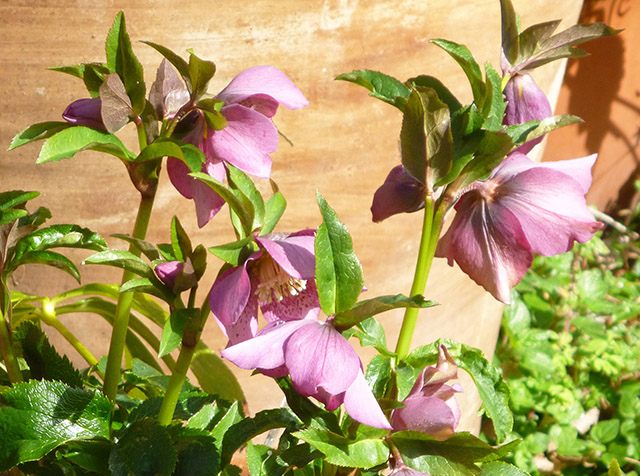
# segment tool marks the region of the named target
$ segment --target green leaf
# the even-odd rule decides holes
[[[518,145],[543,136],[552,131],[572,124],[584,122],[580,117],[571,115],[554,115],[541,120],[530,121],[526,123],[517,125],[510,126],[506,128],[507,133],[512,139],[514,143]]]
[[[236,401],[245,402],[246,400],[242,389],[237,379],[233,373],[219,356],[200,341],[197,345],[190,367],[200,386],[203,390],[211,394],[218,395],[219,398],[229,401]]]
[[[369,95],[388,103],[396,107],[402,111],[411,91],[407,86],[400,81],[392,77],[380,72],[368,70],[355,70],[351,72],[339,75],[334,79],[347,81],[364,87],[371,91]]]
[[[482,112],[484,119],[483,124],[483,128],[490,131],[500,131],[503,127],[502,123],[507,104],[503,98],[502,89],[502,78],[489,62],[485,63],[486,81],[485,103]]]
[[[314,404],[310,399],[299,394],[293,385],[289,377],[275,379],[284,394],[289,407],[295,414],[307,427],[311,427],[325,429],[337,433],[341,432],[340,426],[338,421],[337,412],[330,412]]]
[[[484,133],[473,158],[465,167],[460,174],[460,178],[463,182],[458,185],[462,188],[472,183],[477,180],[483,180],[488,177],[493,169],[498,166],[514,146],[513,142],[509,135],[503,132],[484,131]]]
[[[623,476],[626,474],[622,472],[618,462],[616,459],[612,459],[608,469],[607,476]]]
[[[174,304],[176,297],[159,279],[137,278],[133,278],[123,283],[120,287],[119,291],[120,293],[131,292],[146,293],[157,297],[172,305]]]
[[[98,393],[70,387],[61,382],[33,381],[26,383],[19,383],[1,393],[3,404],[0,408],[0,471],[4,471],[18,464],[30,461],[36,461],[54,449],[72,440],[84,440],[96,438],[109,439],[111,414],[113,405],[107,398]]]
[[[416,87],[418,86],[433,89],[436,93],[440,101],[447,105],[452,116],[454,113],[462,108],[462,104],[459,101],[441,81],[435,77],[427,75],[421,75],[405,81],[405,84],[411,87]]]
[[[334,325],[340,332],[353,326],[374,315],[394,309],[399,308],[407,308],[411,307],[418,308],[425,308],[437,305],[434,301],[426,300],[423,296],[419,295],[411,297],[407,297],[401,294],[393,295],[381,296],[356,303],[352,309],[336,314],[334,321]]]
[[[188,320],[196,318],[200,312],[199,309],[189,308],[191,309],[176,309],[172,312],[163,329],[158,356],[160,358],[178,348],[182,340],[182,334]]]
[[[208,249],[213,255],[234,266],[238,266],[246,257],[257,249],[253,240],[253,236],[247,236],[241,240],[208,248]]]
[[[364,282],[362,272],[362,267],[354,252],[352,240],[345,226],[339,219],[335,211],[330,207],[322,196],[317,191],[317,199],[323,218],[323,223],[318,229],[315,240],[316,272],[316,280],[321,308],[327,316],[350,310],[356,302],[362,291]]]
[[[25,144],[39,140],[46,139],[67,128],[72,127],[72,124],[65,122],[58,122],[53,121],[49,122],[46,122],[34,124],[28,127],[16,135],[13,139],[8,150],[12,150]]]
[[[480,111],[483,109],[485,101],[485,86],[482,78],[482,74],[479,66],[473,57],[470,51],[466,46],[450,41],[442,39],[434,39],[430,41],[444,50],[460,65],[467,77],[470,83],[473,95],[474,101]]]
[[[379,399],[385,397],[390,387],[394,381],[393,377],[394,373],[392,366],[392,360],[390,356],[384,355],[375,355],[371,360],[368,365],[365,373],[365,377],[369,386],[372,390],[373,394]]]
[[[482,471],[478,476],[529,476],[529,474],[521,470],[515,466],[502,462],[493,462],[483,466]]]
[[[20,218],[28,215],[27,211],[23,209],[26,202],[39,196],[39,192],[33,191],[26,192],[19,190],[14,190],[0,193],[0,225],[12,222]],[[15,207],[20,207],[17,209],[13,208]]]
[[[381,354],[387,356],[394,356],[396,355],[387,348],[385,332],[381,324],[375,318],[368,318],[359,323],[357,327],[349,329],[345,335],[350,334],[359,339],[361,346],[373,346]]]
[[[4,224],[13,222],[19,219],[28,215],[28,213],[26,210],[14,209],[9,209],[7,210],[0,211],[0,225],[4,225]]]
[[[192,50],[189,50],[189,58],[188,67],[190,82],[192,86],[192,97],[197,98],[201,97],[206,91],[209,82],[216,72],[216,67],[214,63],[210,61],[203,60],[194,54]]]
[[[151,261],[154,261],[160,259],[160,254],[156,247],[152,244],[144,240],[132,237],[128,235],[124,234],[112,234],[111,236],[122,240],[132,245],[143,254]]]
[[[80,283],[80,275],[76,266],[67,258],[65,256],[58,253],[46,250],[44,251],[36,250],[26,252],[22,255],[18,263],[13,266],[12,264],[12,269],[25,264],[41,264],[54,267],[66,272],[75,278]]]
[[[265,208],[264,223],[260,232],[261,235],[271,233],[275,228],[275,227],[282,216],[286,208],[286,200],[282,194],[277,190],[265,203]]]
[[[602,443],[609,443],[613,441],[618,436],[620,429],[620,420],[616,419],[609,420],[604,420],[599,422],[591,428],[590,432],[590,436],[594,441]]]
[[[510,64],[514,64],[519,54],[519,35],[517,17],[511,0],[500,0],[501,14],[502,51],[505,57]]]
[[[192,93],[193,89],[190,76],[189,64],[180,56],[169,49],[161,45],[148,41],[141,41],[155,49],[173,65],[182,77],[189,92]]]
[[[61,356],[51,344],[48,339],[39,326],[32,321],[26,321],[15,331],[12,337],[14,342],[19,342],[22,349],[22,356],[26,361],[29,367],[30,373],[30,378],[38,380],[54,380],[63,382],[72,387],[80,388],[83,384],[82,376],[73,366],[66,356]]]
[[[15,246],[13,260],[17,263],[27,253],[35,251],[42,251],[59,247],[88,249],[98,251],[107,250],[107,245],[100,235],[86,228],[70,224],[64,224],[60,225],[54,225],[40,229],[20,239]]]
[[[366,438],[354,440],[341,436],[326,430],[311,428],[293,433],[294,436],[306,442],[323,453],[327,462],[335,465],[352,467],[357,468],[370,468],[385,463],[389,457],[390,451],[387,443],[379,438]]]
[[[238,217],[244,231],[245,236],[247,236],[253,231],[252,226],[254,222],[254,211],[249,200],[241,200],[230,190],[217,180],[207,174],[199,172],[194,172],[189,175],[198,179],[205,183],[221,196],[231,209]]]
[[[178,460],[173,475],[178,476],[214,476],[218,475],[219,455],[213,437],[206,434],[200,435],[181,434],[179,439],[176,444],[178,452]],[[184,429],[181,433],[187,433]]]
[[[99,97],[99,89],[104,81],[106,75],[110,73],[109,69],[106,64],[90,63],[84,64],[83,81],[91,97],[94,98]]]
[[[76,126],[64,129],[54,135],[46,141],[41,149],[40,154],[36,162],[39,164],[58,161],[65,158],[71,158],[77,153],[84,150],[95,150],[113,155],[124,161],[130,161],[135,157],[116,136],[105,132],[82,126]]]
[[[155,279],[155,274],[151,267],[147,263],[137,256],[127,251],[121,250],[109,250],[97,253],[85,259],[84,264],[99,264],[117,267],[126,270],[143,277],[151,279]]]
[[[182,226],[177,216],[173,216],[171,223],[171,243],[174,254],[179,261],[185,261],[192,253],[192,245],[189,236]]]
[[[68,443],[65,452],[60,451],[60,456],[78,466],[89,471],[105,476],[110,476],[108,469],[108,461],[111,449],[111,442],[107,440],[89,440],[87,441],[73,441]]]
[[[242,200],[243,196],[248,198],[254,210],[254,217],[252,227],[253,230],[260,228],[264,222],[265,210],[265,204],[262,196],[251,179],[244,173],[235,167],[228,165],[227,170],[229,186],[232,191],[237,192],[236,196]]]
[[[109,468],[113,476],[145,475],[168,476],[172,474],[177,462],[177,454],[172,442],[170,434],[167,428],[161,425],[150,418],[136,421],[121,431],[111,452],[109,460]]]
[[[134,112],[140,116],[145,107],[146,101],[146,90],[142,66],[136,57],[132,49],[130,39],[126,29],[124,13],[120,10],[115,19],[106,41],[106,45],[107,65],[111,73],[118,73],[125,87],[126,92],[130,99]]]
[[[400,136],[402,163],[409,174],[427,186],[427,189],[432,191],[434,183],[450,171],[453,155],[453,142],[450,125],[450,114],[447,105],[440,100],[435,90],[429,88],[419,87],[412,91],[405,108]]]

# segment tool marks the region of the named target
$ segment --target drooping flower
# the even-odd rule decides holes
[[[425,192],[425,186],[416,179],[410,175],[402,165],[398,165],[391,170],[382,186],[378,188],[374,195],[372,206],[371,205],[372,218],[374,222],[379,222],[393,215],[400,213],[410,213],[424,208]]]
[[[323,403],[328,411],[332,411],[344,403],[345,410],[354,420],[367,425],[380,428],[392,429],[365,380],[360,360],[357,354],[342,334],[335,329],[330,320],[323,323],[314,318],[285,321],[275,321],[269,324],[253,338],[227,348],[220,354],[241,368],[250,369],[257,369],[270,376],[279,377],[289,375],[295,389],[303,396],[313,397]]]
[[[101,109],[102,103],[100,97],[94,98],[84,98],[76,100],[67,106],[62,115],[63,119],[72,124],[80,126],[84,126],[106,131],[106,128],[103,122],[101,114]]]
[[[509,80],[505,88],[504,92],[507,103],[503,123],[505,125],[511,125],[522,124],[534,120],[541,120],[551,116],[552,112],[551,106],[547,97],[528,73],[516,73]],[[532,148],[543,140],[543,135],[533,140],[524,143],[515,150],[524,154],[528,153]]]
[[[391,419],[391,425],[395,431],[408,430],[420,431],[441,440],[445,439],[453,434],[460,420],[460,410],[454,394],[463,391],[459,384],[448,385],[449,380],[457,379],[458,367],[445,346],[440,345],[438,351],[438,361],[436,366],[427,366],[421,373],[409,394],[403,401],[404,407],[394,410]]]
[[[549,256],[566,252],[572,248],[575,241],[586,242],[604,225],[595,220],[586,203],[585,196],[591,184],[591,170],[597,155],[557,162],[535,163],[521,153],[513,152],[495,169],[487,180],[473,183],[456,204],[456,214],[450,227],[440,240],[435,255],[447,258],[450,266],[455,261],[465,273],[499,300],[505,303],[510,303],[510,289],[518,283],[532,263],[533,253]]]
[[[267,322],[286,321],[316,317],[320,311],[315,278],[314,231],[309,229],[290,234],[278,233],[257,236],[255,239],[260,249],[248,257],[242,264],[232,267],[220,275],[214,283],[209,296],[209,301],[212,313],[229,339],[229,346],[255,336],[258,326],[258,307],[260,307]]]
[[[280,104],[292,110],[307,106],[308,102],[301,92],[286,75],[273,66],[258,66],[246,70],[237,75],[215,98],[225,102],[220,112],[226,120],[226,126],[222,129],[216,130],[206,125],[203,114],[197,112],[191,117],[195,122],[194,131],[183,140],[190,142],[202,149],[207,159],[202,171],[219,180],[225,179],[225,162],[247,173],[260,178],[269,178],[271,171],[271,159],[270,154],[276,151],[278,144],[278,132],[271,120]],[[195,201],[199,227],[204,226],[217,213],[224,203],[220,197],[211,189],[188,175],[190,171],[186,165],[177,159],[171,158],[168,162],[168,171],[171,181],[181,194]]]

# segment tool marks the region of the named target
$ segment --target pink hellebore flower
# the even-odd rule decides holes
[[[379,222],[393,215],[400,213],[409,213],[424,208],[425,192],[425,186],[410,175],[402,165],[398,165],[391,170],[382,186],[378,188],[374,195],[372,206],[371,205],[372,218],[374,222]]]
[[[292,110],[307,106],[308,102],[301,92],[286,75],[273,66],[258,66],[246,70],[237,75],[215,98],[225,101],[221,111],[227,122],[227,126],[220,130],[214,130],[205,125],[201,114],[197,119],[196,131],[186,139],[202,149],[207,159],[202,171],[219,180],[224,180],[226,162],[247,173],[260,178],[270,177],[272,163],[270,154],[276,151],[278,144],[278,132],[271,120],[280,104]],[[195,201],[199,227],[202,227],[211,220],[224,204],[223,200],[208,186],[188,176],[189,168],[178,159],[172,158],[168,162],[168,172],[172,183],[182,195]]]
[[[356,421],[374,427],[392,429],[366,382],[358,355],[342,334],[335,329],[330,321],[322,323],[313,318],[287,321],[276,321],[269,324],[253,338],[222,350],[222,356],[243,369],[257,369],[270,376],[281,377],[289,374],[294,387],[301,395],[315,398],[323,403],[328,411],[333,411],[344,403],[346,412]]]
[[[552,116],[552,111],[551,106],[545,94],[538,86],[533,78],[527,73],[516,73],[508,82],[505,88],[504,92],[507,104],[503,121],[503,125],[511,125],[522,124],[532,120],[541,120],[546,118]],[[515,150],[524,154],[528,153],[532,148],[543,140],[543,136],[523,144]]]
[[[389,476],[431,476],[427,474],[414,469],[410,468],[403,464],[393,471]]]
[[[213,284],[209,297],[210,306],[214,316],[229,339],[230,346],[254,337],[258,326],[258,307],[260,307],[264,316],[268,323],[317,317],[320,309],[315,281],[314,230],[309,229],[290,234],[278,233],[257,236],[255,239],[261,249],[247,258],[245,262],[229,269],[220,275]]]
[[[507,304],[510,302],[510,289],[518,283],[532,263],[533,253],[549,256],[566,252],[572,249],[574,241],[587,242],[604,224],[595,221],[584,197],[591,184],[591,169],[596,159],[596,154],[587,157],[557,162],[535,163],[519,152],[512,152],[492,173],[488,180],[473,183],[456,204],[456,214],[450,227],[440,240],[435,255],[439,257],[446,257],[450,266],[455,261],[465,273],[499,300]]]
[[[96,129],[106,131],[106,128],[103,122],[101,114],[101,99],[97,97],[95,98],[85,98],[79,99],[69,104],[63,113],[62,116],[66,121],[74,125],[90,127]]]
[[[459,384],[448,385],[447,382],[452,379],[457,379],[458,367],[444,345],[440,345],[437,367],[428,366],[421,373],[408,396],[403,401],[404,407],[393,411],[391,422],[392,426],[395,431],[408,430],[420,431],[440,440],[444,440],[453,434],[460,420],[460,410],[454,394],[463,391]]]

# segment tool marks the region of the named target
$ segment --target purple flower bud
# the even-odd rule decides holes
[[[391,424],[395,431],[408,430],[420,431],[440,440],[444,440],[453,434],[459,422],[460,416],[460,409],[454,395],[462,390],[459,384],[447,385],[448,380],[457,379],[457,365],[444,346],[440,345],[437,367],[428,366],[421,373],[408,396],[402,402],[406,407],[395,410],[392,415]]]
[[[192,264],[189,258],[187,262],[175,261],[162,262],[157,264],[154,269],[155,272],[159,279],[167,286],[177,293],[184,291],[191,288],[197,284],[198,280]]]
[[[408,213],[417,211],[424,208],[425,194],[425,186],[406,172],[406,170],[402,165],[398,165],[391,170],[384,182],[374,194],[373,202],[371,208],[373,222],[379,222],[393,215],[400,213]]]
[[[541,120],[551,116],[552,112],[551,106],[545,94],[538,86],[532,77],[526,73],[517,73],[508,82],[504,92],[507,101],[507,105],[503,122],[506,125],[511,125],[522,124],[532,120]],[[515,150],[524,154],[531,150],[534,146],[541,142],[544,136],[543,136],[527,142]]]
[[[106,129],[101,116],[101,99],[97,97],[95,98],[85,98],[79,99],[69,104],[61,116],[68,122],[80,126],[84,126],[106,131]]]

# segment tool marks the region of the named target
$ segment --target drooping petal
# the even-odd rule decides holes
[[[533,120],[540,120],[552,116],[552,111],[551,106],[545,94],[538,86],[533,78],[527,73],[517,73],[508,82],[504,92],[507,102],[503,124],[509,125],[521,124]],[[537,144],[542,141],[543,137],[538,138],[527,142],[521,145],[517,150],[522,153],[527,153]]]
[[[226,104],[241,103],[254,107],[268,117],[272,117],[275,113],[279,104],[291,109],[295,109],[308,106],[308,102],[301,92],[283,72],[272,66],[257,66],[247,69],[239,74],[228,84],[226,88],[217,95],[217,99],[222,99]]]
[[[251,292],[252,285],[247,271],[246,262],[241,266],[233,267],[221,274],[215,281],[211,289],[209,296],[209,303],[212,313],[219,322],[224,326],[233,325],[243,312],[248,303]]]
[[[312,279],[301,282],[295,284],[299,287],[294,291],[283,295],[281,299],[273,299],[260,302],[260,308],[266,321],[271,322],[279,320],[287,321],[291,320],[308,319],[317,319],[320,311],[320,307],[317,288],[315,280]]]
[[[530,246],[516,216],[505,207],[489,206],[480,192],[475,189],[462,196],[456,207],[456,214],[450,227],[440,240],[435,256],[447,258],[450,266],[455,261],[468,276],[492,294],[497,299],[508,304],[510,300],[510,291],[522,278],[531,265],[533,257]]]
[[[419,431],[430,435],[438,439],[444,440],[453,434],[459,420],[460,415],[454,413],[451,407],[442,399],[435,397],[426,397],[419,395],[415,395],[407,398],[402,402],[406,407],[395,410],[392,417],[392,426],[396,431],[407,430]]]
[[[69,104],[61,116],[68,122],[80,126],[84,126],[106,131],[106,128],[102,119],[101,112],[102,103],[100,97],[94,98],[85,98],[79,99]]]
[[[227,347],[243,342],[252,338],[257,334],[258,328],[258,301],[255,292],[255,284],[252,280],[250,290],[247,302],[241,313],[234,322],[230,323],[222,322],[214,313],[214,316],[224,335],[228,338]]]
[[[401,213],[410,213],[424,208],[425,190],[424,185],[408,174],[403,166],[400,165],[395,167],[391,170],[382,186],[375,192],[371,209],[373,222],[379,222],[393,215]]]
[[[276,233],[269,234],[257,237],[256,240],[289,275],[296,279],[312,279],[315,275],[314,235],[315,230],[308,229],[294,234]]]
[[[240,368],[249,369],[276,369],[285,364],[284,346],[291,335],[301,328],[308,325],[314,321],[307,320],[299,320],[301,321],[278,322],[270,324],[263,329],[253,338],[226,348],[221,353],[222,357],[228,359]]]
[[[227,125],[224,129],[215,131],[209,130],[208,138],[210,149],[217,159],[226,161],[243,171],[260,178],[266,178],[270,176],[272,162],[269,154],[276,151],[278,144],[278,132],[271,120],[258,112],[236,103],[222,108],[222,113],[227,121]]]
[[[315,396],[320,388],[329,395],[335,395],[345,392],[352,384],[360,370],[360,360],[354,349],[342,335],[332,327],[313,320],[306,319],[307,325],[296,331],[288,340],[285,347],[285,359],[286,365],[289,370],[292,382],[297,391],[305,396]]]
[[[352,384],[346,391],[344,397],[344,401],[345,409],[351,418],[359,422],[373,427],[387,429],[393,429],[389,423],[367,383],[362,370],[359,369],[358,373]]]

